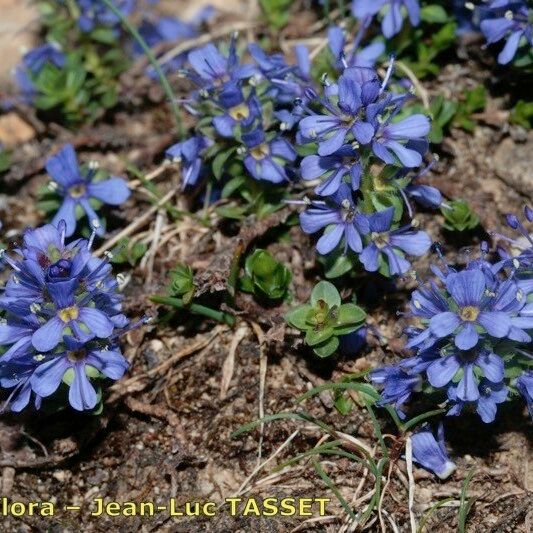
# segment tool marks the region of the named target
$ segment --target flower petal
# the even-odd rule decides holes
[[[427,377],[431,385],[438,388],[443,387],[451,381],[459,369],[460,367],[460,363],[456,356],[450,355],[448,356],[442,357],[429,365],[427,369]]]
[[[72,407],[77,410],[80,411],[92,409],[96,406],[97,400],[97,395],[85,372],[85,362],[81,362],[74,365],[74,378],[70,386],[69,395],[69,402]]]
[[[448,335],[452,333],[460,324],[460,320],[458,316],[453,312],[447,311],[438,314],[432,317],[430,321],[430,328],[433,334],[440,338]]]
[[[478,333],[475,327],[471,322],[465,323],[460,332],[456,335],[455,340],[455,344],[459,349],[464,350],[468,350],[474,347],[477,343],[479,339]]]

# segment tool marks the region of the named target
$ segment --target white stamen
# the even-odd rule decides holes
[[[34,302],[30,305],[30,309],[31,313],[35,314],[39,312],[41,309],[41,308],[40,304]]]
[[[43,354],[38,354],[34,356],[33,355],[33,359],[37,362],[39,362],[46,358],[45,357]]]

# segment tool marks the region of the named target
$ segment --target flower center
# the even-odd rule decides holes
[[[70,361],[73,362],[77,362],[85,359],[86,357],[86,352],[83,348],[79,350],[71,351],[67,352],[67,356]]]
[[[228,112],[231,117],[232,118],[237,121],[241,121],[248,118],[250,113],[248,106],[244,103],[242,103],[229,109]]]
[[[341,203],[341,216],[343,221],[346,222],[351,222],[354,218],[355,214],[355,210],[354,208],[350,203],[348,199],[343,199]]]
[[[476,320],[480,312],[478,308],[473,306],[467,306],[463,308],[462,308],[460,316],[463,321],[472,322]]]
[[[79,314],[79,310],[76,306],[72,306],[72,307],[65,308],[61,310],[60,310],[58,314],[60,319],[65,323],[67,323],[78,318]]]
[[[264,143],[254,147],[250,150],[250,153],[254,159],[259,160],[263,159],[267,156],[269,155],[269,148],[268,144]]]
[[[79,183],[69,188],[69,195],[73,198],[79,198],[83,197],[86,193],[86,189],[85,184],[81,183]]]
[[[371,239],[378,248],[382,248],[388,245],[389,244],[388,240],[388,236],[386,233],[382,233],[372,232],[371,235]]]

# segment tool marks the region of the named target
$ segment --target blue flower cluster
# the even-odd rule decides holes
[[[412,293],[409,315],[418,320],[418,325],[407,328],[408,346],[417,353],[395,365],[372,371],[371,380],[382,389],[383,404],[393,404],[403,417],[402,407],[415,391],[438,392],[446,403],[448,415],[457,415],[464,410],[474,410],[486,424],[495,420],[497,406],[520,393],[524,398],[532,416],[533,373],[531,369],[533,357],[530,352],[533,326],[533,240],[515,215],[508,216],[509,224],[521,232],[523,241],[528,244],[519,255],[511,256],[501,250],[502,259],[495,263],[488,262],[485,254],[479,259],[471,261],[465,269],[459,271],[447,266],[443,269],[433,267],[437,279],[422,285]],[[533,211],[526,207],[526,218],[533,222]]]
[[[296,98],[304,97],[305,87],[311,83],[309,71],[310,65],[306,48],[297,48],[298,66],[289,66],[281,54],[267,55],[258,45],[250,44],[249,51],[255,63],[243,63],[237,53],[235,36],[230,42],[225,53],[212,44],[193,50],[187,56],[187,67],[179,72],[194,84],[195,88],[186,102],[187,109],[198,118],[198,133],[191,138],[171,146],[167,151],[167,157],[181,166],[183,188],[196,185],[206,169],[203,163],[211,146],[228,157],[234,156],[241,161],[247,173],[254,179],[277,184],[288,183],[291,165],[297,158],[296,152],[283,132],[294,125],[295,120],[288,109]],[[277,132],[272,129],[273,125],[279,126]]]
[[[443,201],[440,193],[432,187],[417,184],[410,171],[422,165],[424,155],[428,149],[427,136],[430,130],[430,121],[422,114],[406,114],[405,104],[411,97],[410,93],[387,90],[392,71],[392,62],[385,79],[381,80],[372,67],[351,66],[345,67],[336,83],[324,82],[323,97],[315,95],[302,105],[305,115],[299,123],[299,141],[303,144],[316,143],[316,153],[303,158],[301,165],[301,179],[316,183],[315,193],[324,198],[312,201],[306,211],[299,216],[303,231],[312,234],[326,228],[316,245],[319,254],[331,254],[341,243],[345,254],[349,251],[359,255],[359,259],[367,271],[379,271],[392,275],[405,274],[411,266],[405,255],[420,256],[427,252],[432,242],[425,232],[417,230],[410,224],[400,226],[404,202],[410,214],[409,196],[425,206],[436,207]]]
[[[388,275],[404,274],[411,267],[406,255],[419,256],[427,252],[431,244],[428,235],[411,224],[400,225],[405,204],[411,214],[410,197],[427,207],[439,206],[443,198],[435,188],[416,183],[416,179],[429,169],[413,172],[423,165],[423,157],[428,149],[429,118],[420,114],[409,114],[407,103],[412,97],[399,83],[397,92],[388,88],[392,73],[392,63],[383,81],[372,66],[385,49],[379,42],[361,48],[361,41],[369,21],[361,25],[347,54],[344,32],[338,27],[330,28],[328,35],[334,68],[340,73],[335,83],[323,78],[323,95],[310,76],[311,64],[307,49],[301,46],[295,48],[296,64],[290,66],[282,54],[268,54],[256,44],[250,44],[248,50],[255,63],[244,63],[238,55],[234,37],[225,53],[211,43],[188,54],[187,65],[180,73],[196,86],[184,105],[199,120],[193,137],[169,147],[166,156],[181,167],[183,188],[196,185],[209,174],[206,160],[220,158],[224,161],[240,160],[247,174],[256,180],[273,184],[292,183],[300,178],[314,188],[319,198],[306,203],[308,208],[300,217],[302,229],[307,233],[315,233],[326,228],[317,245],[318,252],[324,255],[340,250],[355,252],[367,271],[379,271]],[[293,138],[309,154],[299,160]]]
[[[118,346],[119,336],[132,327],[121,309],[121,297],[118,293],[118,285],[108,260],[96,258],[90,251],[91,241],[79,239],[66,245],[65,240],[66,225],[62,220],[57,226],[50,224],[25,232],[22,247],[16,250],[17,257],[13,258],[3,254],[12,271],[0,300],[0,308],[5,316],[0,324],[0,387],[11,390],[5,406],[18,412],[27,406],[33,396],[34,407],[39,408],[43,399],[54,394],[63,382],[69,389],[68,396],[71,407],[79,411],[95,409],[100,399],[100,390],[95,381],[105,378],[120,379],[129,367]]]

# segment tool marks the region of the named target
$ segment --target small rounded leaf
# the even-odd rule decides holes
[[[339,341],[337,337],[333,336],[324,343],[314,347],[313,349],[314,353],[320,357],[328,357],[332,355],[337,350],[339,345]]]
[[[312,292],[310,301],[312,306],[315,307],[320,299],[327,303],[329,307],[337,306],[341,306],[341,298],[339,293],[333,284],[327,281],[320,281],[314,288]]]

